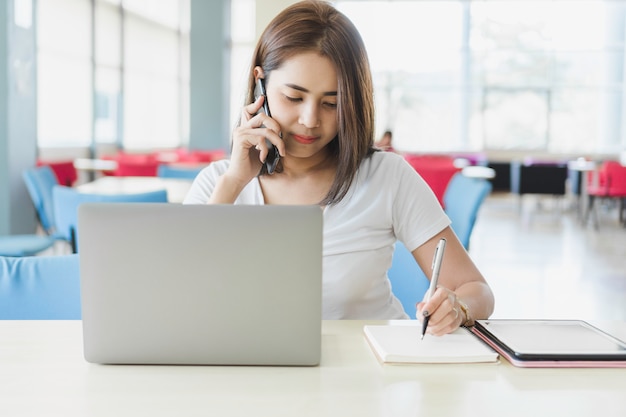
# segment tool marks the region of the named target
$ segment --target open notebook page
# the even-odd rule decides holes
[[[365,336],[374,352],[380,361],[386,363],[459,363],[498,362],[498,354],[465,328],[459,328],[455,332],[441,336],[426,335],[422,341],[421,336],[421,327],[404,325],[365,325],[364,330]]]

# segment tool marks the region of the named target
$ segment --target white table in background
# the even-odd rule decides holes
[[[175,178],[145,177],[131,177],[105,176],[94,181],[77,186],[76,189],[80,192],[98,194],[129,194],[149,192],[163,189],[167,190],[169,202],[177,203],[181,203],[184,199],[192,184],[192,180]]]
[[[497,364],[381,365],[376,359],[363,336],[363,325],[386,322],[346,321],[323,321],[321,366],[315,367],[181,366],[161,366],[95,365],[87,363],[82,357],[82,329],[80,321],[0,321],[0,413],[4,416],[60,416],[69,417],[102,416],[187,416],[342,416],[394,416],[486,417],[491,416],[522,417],[564,416],[573,417],[624,417],[626,412],[626,369],[517,369],[504,360]],[[603,328],[623,339],[626,335],[626,323],[613,323]]]
[[[74,167],[78,170],[92,171],[96,171],[100,172],[105,171],[113,171],[117,169],[118,165],[117,161],[111,160],[102,159],[80,158],[76,158],[73,163]]]
[[[492,168],[484,166],[467,166],[462,169],[462,173],[464,176],[472,178],[491,179],[495,178],[495,170]]]

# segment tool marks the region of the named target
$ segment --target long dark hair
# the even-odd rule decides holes
[[[337,137],[328,144],[331,156],[337,160],[336,176],[330,189],[321,204],[334,204],[339,202],[346,194],[362,161],[373,152],[374,134],[374,110],[373,87],[368,57],[361,36],[352,22],[332,5],[324,1],[307,0],[290,5],[273,19],[262,34],[254,51],[251,67],[246,104],[254,101],[255,82],[253,69],[257,66],[263,67],[266,79],[290,57],[305,52],[316,52],[330,60],[335,66],[338,77],[337,105],[338,128]],[[265,167],[261,173],[265,173]]]

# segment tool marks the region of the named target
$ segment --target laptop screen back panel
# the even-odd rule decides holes
[[[129,364],[296,365],[315,365],[319,363],[321,340],[322,213],[319,207],[273,206],[188,206],[169,204],[115,204],[81,205],[79,222],[85,359],[90,362]]]

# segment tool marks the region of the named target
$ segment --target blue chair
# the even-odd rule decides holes
[[[15,257],[28,256],[32,256],[40,253],[47,249],[51,248],[60,237],[55,233],[53,207],[52,202],[52,188],[58,184],[56,176],[50,166],[42,166],[25,170],[22,175],[27,189],[34,206],[38,221],[45,234],[29,234],[0,236],[0,256],[11,256]]]
[[[60,256],[37,256],[16,258],[12,257],[0,257],[0,320],[81,320],[80,287],[79,260],[78,255],[62,255]]]
[[[54,210],[52,200],[52,190],[54,186],[58,185],[57,179],[53,171],[49,166],[45,165],[39,167],[28,169],[23,172],[23,178],[27,189],[35,208],[39,223],[44,231],[49,235],[54,235],[55,230],[54,217]]]
[[[80,204],[88,202],[135,202],[168,203],[166,189],[142,193],[126,194],[94,194],[82,193],[73,188],[60,185],[53,187],[53,202],[57,232],[71,243],[73,253],[77,253],[78,244],[76,231],[78,222],[78,216],[77,211]]]
[[[410,251],[399,241],[396,241],[392,264],[388,272],[389,277],[394,295],[399,299],[405,311],[411,319],[416,319],[416,303],[422,300],[429,286],[430,281],[419,266]]]
[[[25,234],[21,235],[10,235],[0,236],[0,256],[20,257],[27,256],[34,256],[52,247],[58,239],[56,236],[52,236],[32,234]]]
[[[189,168],[177,167],[165,164],[160,164],[157,169],[157,176],[163,178],[195,179],[198,174],[204,167],[196,168]]]
[[[487,179],[467,177],[461,173],[457,173],[452,178],[446,189],[443,197],[445,210],[451,221],[451,227],[465,248],[469,250],[469,245],[471,236],[480,207],[492,189],[492,184]]]

